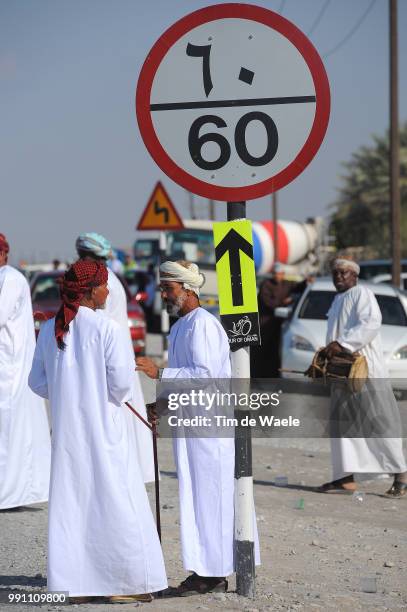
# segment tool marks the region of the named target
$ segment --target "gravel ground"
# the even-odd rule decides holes
[[[405,552],[407,545],[406,519],[407,499],[391,501],[381,496],[388,486],[389,480],[363,481],[358,488],[366,493],[364,501],[360,502],[347,495],[323,495],[313,492],[312,487],[330,478],[329,442],[325,440],[276,440],[254,439],[253,444],[253,461],[257,518],[261,545],[262,563],[257,572],[255,600],[240,598],[234,592],[234,578],[230,580],[230,593],[175,599],[161,599],[145,605],[150,610],[268,610],[370,610],[405,610],[407,606],[407,589],[406,582],[407,558]],[[0,589],[20,589],[26,592],[46,590],[46,536],[47,504],[42,504],[13,511],[0,512]],[[160,439],[159,454],[162,473],[161,490],[163,545],[169,582],[175,585],[186,576],[181,564],[178,526],[179,518],[176,480],[170,440]],[[100,604],[82,604],[80,610],[105,611],[114,607]],[[283,475],[289,479],[287,488],[273,485],[275,477]],[[376,582],[377,593],[364,593],[365,580]],[[6,606],[0,603],[0,609],[28,610],[28,605]],[[43,605],[42,609],[63,609],[67,607]],[[135,604],[122,604],[120,610],[134,608]],[[154,500],[152,485],[148,485],[152,503]],[[304,508],[296,508],[302,498]]]
[[[407,533],[406,528],[407,498],[391,501],[381,495],[389,487],[390,479],[359,482],[359,488],[365,494],[363,502],[346,495],[322,495],[314,492],[313,487],[331,478],[329,441],[325,439],[257,439],[253,441],[253,461],[254,489],[262,559],[262,564],[257,570],[255,599],[247,599],[236,596],[234,578],[229,579],[229,593],[173,599],[157,599],[149,604],[128,604],[122,605],[84,604],[80,606],[34,606],[46,610],[60,610],[77,608],[94,612],[116,608],[124,611],[144,605],[150,611],[217,610],[272,611],[293,610],[378,611],[407,609]],[[17,589],[27,594],[46,590],[46,541],[47,503],[0,513],[0,610],[27,611],[28,605],[5,605],[1,600],[7,590]],[[170,439],[159,439],[159,454],[161,473],[161,492],[163,547],[169,583],[175,585],[186,576],[180,557],[178,494]],[[147,401],[154,400],[154,385],[143,376],[143,387]],[[160,347],[159,338],[149,335],[148,353],[158,354]],[[286,476],[289,484],[283,488],[273,484],[277,476]],[[148,485],[150,499],[154,508],[153,485]],[[377,592],[365,592],[373,584]]]

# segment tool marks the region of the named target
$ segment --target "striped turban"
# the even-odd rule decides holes
[[[339,268],[352,270],[358,276],[360,272],[360,267],[351,257],[347,256],[339,256],[334,259],[332,263],[332,270]]]
[[[79,235],[76,241],[76,247],[78,254],[83,253],[88,253],[97,257],[105,259],[108,259],[112,251],[112,247],[109,241],[103,236],[95,232],[87,232]]]
[[[106,266],[101,262],[90,260],[79,260],[68,269],[61,280],[60,291],[60,295],[62,302],[61,306],[55,317],[55,336],[59,348],[63,350],[65,347],[63,340],[64,335],[69,331],[69,324],[75,317],[78,311],[80,303],[89,291],[93,288],[106,284],[108,280],[108,272]]]
[[[171,261],[167,261],[160,265],[160,280],[178,282],[182,284],[185,289],[189,289],[196,293],[199,297],[200,287],[205,283],[205,276],[199,271],[199,267],[194,263],[186,261],[179,261],[175,262]]]

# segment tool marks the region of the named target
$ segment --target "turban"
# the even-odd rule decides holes
[[[112,248],[110,242],[103,236],[97,233],[93,232],[87,232],[89,233],[84,233],[79,236],[76,241],[76,248],[78,252],[80,251],[87,252],[101,258],[107,259],[110,255]]]
[[[0,251],[5,251],[3,252],[8,253],[9,251],[9,244],[4,234],[0,233]]]
[[[55,336],[59,349],[64,349],[63,335],[69,331],[69,324],[76,317],[80,303],[85,296],[92,288],[100,286],[108,282],[108,272],[106,266],[100,262],[89,260],[79,260],[70,267],[61,279],[60,294],[62,302],[61,306],[55,317]]]
[[[354,261],[345,257],[339,257],[333,260],[332,269],[335,270],[336,268],[340,268],[349,269],[353,271],[357,274],[358,276],[360,272],[360,268],[358,264]]]
[[[182,283],[184,288],[192,290],[199,296],[199,290],[205,281],[204,274],[200,273],[199,268],[196,264],[189,262],[183,262],[183,265],[179,262],[167,261],[160,265],[160,280],[172,281]]]

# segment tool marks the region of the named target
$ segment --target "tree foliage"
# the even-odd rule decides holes
[[[350,161],[343,164],[345,172],[341,177],[341,183],[337,200],[331,205],[334,210],[332,217],[330,229],[336,240],[336,248],[341,249],[352,247],[368,247],[369,252],[378,257],[389,257],[391,246],[390,239],[391,223],[390,212],[389,136],[373,136],[373,146],[363,146],[353,154]],[[401,232],[403,257],[407,257],[407,123],[400,128],[400,179],[401,201]]]

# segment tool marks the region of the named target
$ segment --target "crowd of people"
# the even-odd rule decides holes
[[[151,431],[124,406],[127,401],[135,405],[142,418],[154,423],[162,414],[159,404],[145,405],[138,372],[155,380],[228,379],[232,376],[227,335],[218,319],[200,306],[199,295],[204,278],[196,264],[184,260],[163,262],[160,267],[160,293],[169,315],[178,318],[170,330],[168,362],[163,369],[148,357],[139,357],[135,362],[129,334],[125,293],[113,270],[106,265],[112,249],[108,240],[95,232],[79,235],[76,244],[78,259],[65,272],[60,285],[61,305],[55,317],[43,323],[36,345],[29,288],[25,277],[8,264],[9,245],[5,236],[0,233],[0,414],[2,426],[0,441],[0,510],[49,501],[47,581],[49,591],[68,591],[73,601],[81,604],[99,598],[109,602],[152,601],[152,593],[164,592],[169,597],[227,591],[229,576],[234,570],[234,438],[174,437],[174,455],[179,483],[180,523],[183,566],[190,574],[177,587],[168,587],[163,554],[144,485],[155,478]],[[370,379],[388,379],[380,339],[381,316],[374,294],[358,284],[359,265],[348,258],[336,258],[331,269],[337,294],[328,315],[327,358],[340,351],[359,352],[366,357]],[[333,480],[319,487],[319,493],[355,490],[354,476],[359,473],[381,472],[395,475],[388,497],[401,498],[407,493],[407,471],[400,436],[332,438]],[[306,287],[286,281],[276,267],[274,277],[260,287],[259,306],[263,332],[262,346],[256,351],[269,361],[280,331],[273,309],[291,302]],[[333,410],[349,409],[354,396],[344,398],[342,391],[331,393]],[[394,397],[388,384],[384,401],[395,407]],[[373,393],[367,396],[368,407],[384,397]],[[255,560],[260,563],[258,540],[255,533]],[[50,404],[50,425],[44,399]],[[278,359],[273,364],[278,373]]]
[[[78,259],[65,273],[60,286],[61,306],[55,317],[43,323],[34,352],[34,331],[28,286],[24,276],[7,264],[9,245],[3,235],[1,244],[0,301],[3,319],[0,331],[0,352],[4,361],[9,361],[9,380],[2,396],[14,406],[9,415],[8,438],[2,440],[2,454],[7,453],[8,482],[0,481],[0,509],[47,501],[49,488],[48,556],[48,589],[68,591],[73,601],[84,603],[100,596],[111,602],[150,601],[152,592],[166,591],[169,596],[184,596],[190,593],[224,592],[227,588],[227,576],[233,572],[233,520],[234,452],[233,440],[180,440],[175,450],[179,480],[184,568],[192,573],[179,586],[168,589],[163,557],[144,485],[151,479],[153,466],[151,432],[131,416],[124,403],[130,399],[145,418],[146,412],[139,381],[139,369],[152,377],[230,377],[228,337],[217,319],[199,306],[199,291],[203,278],[195,264],[168,262],[161,266],[161,289],[168,311],[180,319],[172,328],[168,366],[161,373],[148,358],[140,358],[136,369],[129,339],[125,297],[113,271],[105,266],[111,247],[104,237],[94,233],[81,234],[76,241]],[[26,480],[20,484],[16,479],[21,473],[21,456],[15,456],[16,436],[30,431],[34,422],[42,437],[35,433],[44,457],[41,464],[34,464],[32,456],[26,458]],[[12,347],[26,328],[31,337],[24,366],[20,366],[19,379],[27,400],[14,393],[15,368],[20,365]],[[43,419],[33,413],[33,423],[23,418],[36,402]],[[43,399],[49,401],[52,433],[52,451],[45,405]],[[4,348],[5,337],[10,337],[10,346]],[[134,462],[134,448],[138,449],[138,460]],[[17,487],[29,495],[18,495]]]

